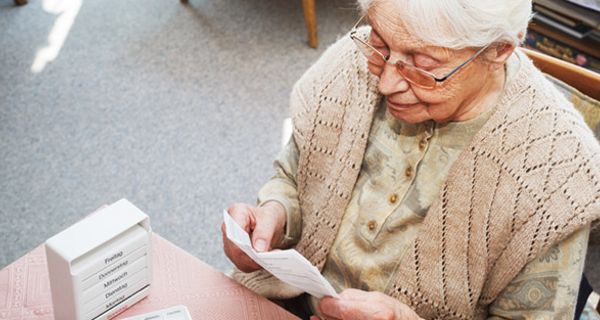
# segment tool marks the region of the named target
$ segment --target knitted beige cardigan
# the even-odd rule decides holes
[[[488,306],[528,262],[582,226],[600,218],[600,146],[582,118],[566,99],[556,90],[522,53],[517,52],[521,58],[521,67],[495,107],[494,113],[453,165],[437,199],[429,210],[416,239],[401,260],[388,294],[411,306],[420,316],[429,319],[484,319],[487,313]],[[335,238],[360,170],[375,109],[381,99],[376,88],[377,79],[368,72],[366,61],[349,38],[345,37],[329,48],[295,85],[291,96],[294,136],[299,152],[297,182],[303,225],[301,241],[294,247],[321,270]],[[242,282],[256,291],[262,284],[247,277]],[[255,280],[265,278],[258,271],[254,276]]]

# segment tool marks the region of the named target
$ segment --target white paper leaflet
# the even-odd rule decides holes
[[[335,290],[331,285],[322,275],[317,268],[310,263],[307,259],[294,249],[280,250],[275,250],[267,252],[257,252],[252,246],[250,238],[247,232],[240,227],[224,209],[223,215],[226,228],[227,237],[239,247],[246,254],[266,270],[282,281],[298,288],[318,298],[326,296],[339,297]]]

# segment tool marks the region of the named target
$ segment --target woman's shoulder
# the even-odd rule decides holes
[[[377,89],[377,77],[371,74],[368,69],[367,61],[347,33],[326,49],[320,57],[301,77],[293,87],[290,100],[290,111],[295,127],[302,127],[302,124],[315,118],[314,112],[318,111],[323,113],[338,114],[343,110],[354,112],[370,111],[377,100],[379,95]],[[362,27],[358,32],[358,36],[366,37],[368,30]]]
[[[350,34],[345,34],[340,37],[323,52],[316,62],[313,63],[302,76],[297,83],[297,85],[309,81],[322,80],[329,79],[353,67],[356,67],[355,63],[358,50],[349,35]],[[363,33],[367,30],[359,30],[359,32]]]
[[[515,177],[524,181],[532,178],[531,183],[525,183],[536,195],[551,194],[553,189],[546,186],[563,186],[574,173],[582,174],[577,183],[582,187],[597,189],[594,176],[600,176],[600,145],[591,129],[570,101],[526,57],[521,57],[520,68],[494,113],[473,141],[474,147],[487,157],[500,164]],[[546,179],[545,183],[539,183],[537,179]],[[543,172],[553,172],[547,175],[538,175]]]
[[[519,67],[511,83],[507,88],[500,107],[499,113],[496,118],[502,118],[501,126],[533,130],[531,133],[548,136],[570,136],[571,139],[584,140],[586,145],[595,148],[599,146],[590,127],[586,123],[582,115],[568,98],[548,76],[534,66],[532,62],[524,53],[517,49],[516,54],[519,59]],[[520,139],[528,139],[530,135],[520,135]],[[564,130],[568,130],[570,134],[566,134]]]

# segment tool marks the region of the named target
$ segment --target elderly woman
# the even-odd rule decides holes
[[[224,237],[225,252],[239,270],[234,277],[250,288],[270,298],[283,300],[304,316],[314,314],[327,319],[572,319],[592,221],[600,219],[600,148],[592,133],[571,105],[517,47],[524,37],[532,6],[530,0],[485,1],[479,0],[369,0],[361,2],[365,15],[346,37],[333,44],[296,84],[291,95],[294,135],[275,162],[276,175],[260,190],[258,207],[238,203],[229,208],[230,215],[251,234],[254,247],[260,251],[294,247],[322,271],[340,294],[339,300],[329,297],[318,300],[275,280]]]

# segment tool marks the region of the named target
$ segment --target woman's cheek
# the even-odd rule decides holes
[[[369,62],[368,65],[368,70],[374,75],[378,77],[382,74],[383,70],[383,66],[373,63]]]
[[[450,83],[444,82],[440,85],[439,82],[437,87],[431,90],[416,88],[413,90],[418,99],[424,103],[433,105],[438,104],[445,104],[455,99],[456,99],[458,91],[456,87]]]

